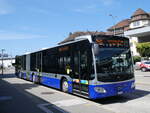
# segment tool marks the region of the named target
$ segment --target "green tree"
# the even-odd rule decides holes
[[[136,47],[137,49],[137,50],[141,56],[142,57],[150,57],[150,42],[145,42],[147,43],[138,43]]]
[[[134,65],[136,62],[140,62],[141,60],[141,56],[133,56]]]

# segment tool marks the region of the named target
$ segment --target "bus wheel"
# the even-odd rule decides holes
[[[146,71],[146,68],[144,68],[140,69],[144,72]]]
[[[32,79],[33,83],[36,83],[36,76],[34,74]]]
[[[30,78],[30,82],[31,80],[33,83],[33,79],[34,73],[32,73]]]
[[[19,78],[21,78],[21,73],[19,73]]]
[[[33,82],[33,75],[30,76],[30,81]]]
[[[40,78],[41,77],[37,76],[37,80],[36,83],[39,84],[40,82]]]
[[[64,78],[62,81],[62,91],[64,92],[68,92],[68,84],[67,79]]]
[[[20,78],[23,79],[23,73],[21,73]]]

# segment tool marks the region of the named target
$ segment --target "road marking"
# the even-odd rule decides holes
[[[50,106],[55,109],[63,113],[67,113],[62,109],[58,107],[67,107],[77,105],[83,104],[87,103],[87,102],[77,99],[71,99],[69,100],[64,100],[53,102],[52,104],[48,103],[40,104],[37,105],[40,109],[47,113],[55,113],[49,109],[48,110],[48,106]]]
[[[38,104],[37,106],[42,110],[47,113],[55,113],[49,109],[48,106],[51,106],[52,108],[57,110],[62,113],[67,113],[65,111],[58,107],[54,105],[49,103],[44,103],[46,104]]]
[[[11,100],[13,98],[10,96],[0,96],[0,101]]]
[[[70,100],[65,100],[57,101],[51,104],[54,104],[60,107],[60,106],[64,106],[67,107],[81,104],[85,104],[87,102],[77,99],[68,99]]]
[[[48,103],[44,103],[46,104],[38,104],[37,106],[42,110],[47,113],[54,113],[52,111],[45,107],[45,106],[52,105]]]

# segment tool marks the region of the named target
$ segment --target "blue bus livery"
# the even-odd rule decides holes
[[[133,69],[131,51],[130,53],[129,39],[124,37],[115,36],[99,35],[86,35],[84,36],[77,37],[73,40],[65,43],[52,48],[49,48],[42,50],[26,54],[20,56],[16,56],[16,74],[18,77],[32,81],[35,83],[39,83],[45,85],[62,90],[62,91],[79,95],[93,99],[103,98],[105,97],[118,95],[131,92],[135,90],[135,82]]]

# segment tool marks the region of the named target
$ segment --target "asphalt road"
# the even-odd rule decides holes
[[[136,90],[135,92],[130,94],[126,94],[118,96],[101,99],[100,99],[93,101],[76,96],[71,94],[67,94],[55,89],[31,83],[31,82],[20,79],[11,74],[8,74],[0,77],[0,113],[150,113],[150,72],[145,72],[137,71],[135,72],[136,84]]]
[[[1,80],[0,81],[0,113],[31,113],[31,110],[34,113],[46,113],[44,112],[39,108],[37,108],[36,103],[30,98],[28,97],[30,96],[26,96],[26,93],[22,92],[21,92],[14,87],[14,85],[12,85],[9,83],[5,81]]]
[[[31,83],[31,82],[20,79],[15,77],[14,75],[8,74],[9,75],[4,75],[0,80],[0,90],[0,113],[90,113],[94,111],[94,113],[114,113],[98,105],[93,104],[92,105],[90,101],[80,97],[65,93],[61,92],[61,91],[44,86]]]

